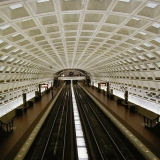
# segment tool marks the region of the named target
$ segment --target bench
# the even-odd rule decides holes
[[[160,116],[158,115],[157,117],[156,115],[152,117],[149,117],[145,115],[144,118],[144,122],[145,126],[149,127],[150,128],[154,127],[156,125],[160,122]],[[155,116],[156,116],[156,117],[155,118]]]
[[[27,107],[33,107],[33,104],[34,102],[30,100],[30,101],[27,102]]]
[[[3,123],[0,119],[0,127],[2,128],[7,132],[9,132],[13,130],[13,118],[9,119],[8,121],[4,122]]]
[[[117,104],[125,106],[127,108],[128,107],[128,103],[126,104],[124,99],[120,98],[117,99]]]

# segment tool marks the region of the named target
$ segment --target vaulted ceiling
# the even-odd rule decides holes
[[[12,90],[17,90],[23,86],[28,85],[33,86],[38,83],[40,79],[44,81],[52,78],[54,73],[67,68],[72,69],[73,68],[84,70],[98,79],[109,79],[113,81],[119,78],[123,82],[127,80],[128,84],[134,85],[131,80],[137,81],[136,85],[142,86],[144,80],[149,82],[146,85],[154,83],[149,88],[154,88],[158,92],[156,85],[160,88],[159,82],[160,78],[160,0],[0,0],[0,88],[1,95]],[[140,85],[138,80],[142,80]]]

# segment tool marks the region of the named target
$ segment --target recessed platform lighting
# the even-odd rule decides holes
[[[24,5],[21,4],[18,4],[14,5],[10,6],[10,7],[12,10],[20,8]]]

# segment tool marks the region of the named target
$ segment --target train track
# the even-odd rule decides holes
[[[121,133],[112,123],[106,116],[95,104],[91,99],[78,85],[74,85],[74,90],[77,104],[84,134],[89,160],[131,160],[144,159],[139,153],[126,139]],[[66,85],[59,96],[55,104],[49,114],[46,120],[27,154],[25,157],[25,160],[38,160],[48,160],[52,159],[59,160],[77,160],[78,158],[77,149],[73,111],[71,91],[70,85]]]
[[[88,151],[90,159],[95,160],[99,159],[102,160],[131,160],[135,160],[139,159],[143,160],[144,159],[140,154],[127,140],[118,130],[106,116],[97,106],[91,99],[78,85],[74,85],[74,89],[76,97],[77,104],[81,119],[84,132]]]
[[[25,160],[33,160],[31,159],[40,160],[48,160],[52,159],[61,160],[67,159],[68,160],[76,160],[77,158],[77,154],[75,136],[75,131],[73,117],[73,111],[71,95],[71,90],[70,86],[66,85],[64,89],[63,89],[50,113],[42,127],[30,149],[25,157]]]

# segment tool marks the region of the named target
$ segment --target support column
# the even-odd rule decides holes
[[[124,95],[125,100],[125,104],[128,104],[128,92],[129,91],[125,90]]]
[[[86,76],[86,82],[88,87],[89,87],[90,81],[90,76]]]
[[[39,99],[41,99],[41,84],[39,84]]]
[[[56,88],[58,85],[58,77],[54,77],[54,83],[53,83]]]
[[[109,98],[110,93],[110,89],[109,82],[107,82],[107,97]]]
[[[27,111],[27,104],[26,97],[26,93],[24,93],[22,94],[23,102],[23,107],[24,111]]]

